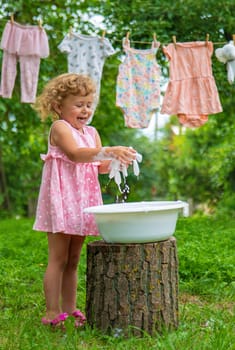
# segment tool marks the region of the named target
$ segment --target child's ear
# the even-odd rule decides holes
[[[61,114],[61,107],[59,103],[55,102],[53,102],[52,105],[53,110],[59,115]]]

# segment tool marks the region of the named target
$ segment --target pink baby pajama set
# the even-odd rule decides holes
[[[34,103],[36,96],[38,79],[40,64],[40,58],[48,57],[49,53],[48,39],[44,29],[33,25],[22,25],[16,22],[9,21],[5,26],[1,41],[1,49],[3,49],[3,56],[1,78],[0,96],[11,99],[17,73],[17,63],[19,60],[20,68],[21,96],[21,102],[28,103]]]
[[[104,64],[107,57],[113,55],[115,51],[110,42],[107,38],[100,37],[96,36],[91,36],[78,33],[71,33],[66,36],[59,45],[58,47],[60,51],[66,53],[68,56],[68,73],[75,73],[89,75],[93,80],[96,84],[96,95],[94,105],[94,112],[99,100],[102,74]]]
[[[153,41],[151,49],[143,49],[145,50],[131,48],[129,40],[125,37],[123,40],[123,48],[126,55],[123,62],[120,65],[117,79],[116,96],[116,106],[122,110],[124,114],[125,126],[132,128],[147,128],[151,119],[158,108],[160,103],[160,69],[156,60],[156,54],[160,43]]]
[[[170,62],[170,79],[165,94],[161,111],[162,114],[177,115],[180,123],[187,127],[198,127],[206,123],[209,114],[221,113],[222,109],[217,89],[214,78],[212,74],[212,69],[211,58],[213,51],[213,42],[197,42],[192,42],[172,44],[172,43],[162,49]]]

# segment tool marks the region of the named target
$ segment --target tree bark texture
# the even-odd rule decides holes
[[[92,327],[108,333],[120,334],[118,333],[140,335],[146,332],[151,335],[164,329],[178,328],[178,263],[176,239],[172,236],[169,240],[154,243],[138,244],[112,244],[101,241],[96,241],[88,244],[87,249],[87,281],[86,312],[88,324]]]

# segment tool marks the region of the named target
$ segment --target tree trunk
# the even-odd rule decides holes
[[[11,210],[11,205],[8,190],[6,175],[5,170],[2,153],[2,148],[0,145],[0,196],[2,193],[3,199],[3,201],[2,208],[10,212]]]
[[[103,241],[96,241],[87,245],[87,285],[86,308],[87,321],[89,325],[105,332],[112,332],[117,335],[120,333],[127,334],[127,332],[136,335],[141,335],[143,331],[153,335],[155,331],[159,332],[163,329],[177,328],[178,324],[178,264],[176,240],[173,236],[170,239],[156,243],[138,244],[110,244]]]

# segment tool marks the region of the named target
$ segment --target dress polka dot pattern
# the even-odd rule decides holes
[[[36,214],[36,219],[33,228],[35,230],[54,233],[59,232],[67,234],[86,236],[91,235],[95,236],[99,234],[93,214],[83,213],[83,208],[102,204],[102,198],[100,186],[98,179],[98,168],[99,162],[85,163],[76,163],[71,161],[58,147],[49,144],[48,145],[48,153],[40,156],[45,162],[44,164]],[[79,147],[96,147],[96,130],[91,126],[85,126],[83,134],[64,121],[55,121],[58,122],[63,122],[71,128],[73,136]]]

